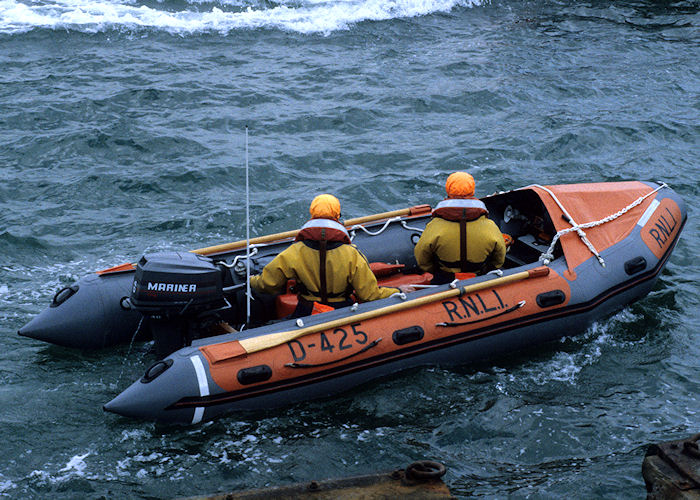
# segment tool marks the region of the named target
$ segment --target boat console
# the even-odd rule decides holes
[[[545,207],[538,195],[532,190],[524,189],[493,195],[482,199],[489,211],[489,216],[499,227],[502,232],[511,236],[514,241],[507,254],[504,268],[512,268],[537,262],[542,254],[547,252],[554,236],[557,232]],[[554,250],[555,258],[562,255],[561,245],[557,243]]]

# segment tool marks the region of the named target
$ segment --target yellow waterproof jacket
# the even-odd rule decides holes
[[[395,288],[379,287],[364,255],[352,244],[341,244],[335,248],[327,250],[326,259],[326,280],[329,303],[345,301],[353,290],[359,301],[370,301],[388,297],[400,291]],[[260,275],[251,277],[250,284],[257,291],[272,294],[283,292],[288,279],[294,279],[307,290],[299,295],[306,300],[320,302],[320,264],[319,251],[298,240],[279,254],[265,267]]]
[[[435,265],[437,261],[440,270],[453,273],[460,272],[460,223],[436,217],[429,222],[414,249],[414,254],[419,267],[427,272],[436,272]],[[506,249],[502,233],[494,222],[483,215],[476,219],[466,222],[466,241],[467,260],[472,268],[467,272],[478,272],[481,266],[499,268],[504,264]]]

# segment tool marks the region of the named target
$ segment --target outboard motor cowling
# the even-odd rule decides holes
[[[139,311],[146,317],[154,338],[157,355],[161,358],[182,347],[190,344],[193,339],[199,337],[207,324],[221,321],[215,314],[231,307],[225,298],[223,288],[224,269],[216,265],[210,258],[189,252],[149,253],[142,257],[138,263],[134,279],[130,301],[133,308]]]
[[[222,270],[214,264],[212,260],[206,257],[189,252],[173,252],[171,253],[157,253],[144,255],[137,265],[131,297],[131,304],[142,312],[152,312],[160,314],[181,314],[184,308],[203,309],[223,301],[223,284]]]

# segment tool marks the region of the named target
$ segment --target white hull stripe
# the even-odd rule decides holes
[[[194,367],[198,381],[200,396],[208,396],[210,393],[205,370],[201,360],[199,356],[193,354],[190,359]],[[203,419],[204,407],[197,407],[194,412],[192,424],[197,424]]]
[[[637,224],[638,225],[643,227],[648,221],[651,217],[660,203],[657,199],[654,199],[639,220]]]
[[[477,208],[486,210],[486,206],[481,200],[475,199],[447,199],[443,200],[437,204],[434,210],[445,208]]]
[[[204,409],[203,407],[196,407],[195,410],[192,422],[192,424],[196,424],[200,423],[203,417]]]

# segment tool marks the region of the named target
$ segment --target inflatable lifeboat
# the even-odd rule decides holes
[[[429,286],[431,276],[417,269],[412,250],[432,213],[428,205],[345,222],[354,242],[367,257],[381,285],[414,284],[418,291],[293,319],[285,319],[294,308],[296,296],[292,293],[246,300],[246,275],[257,273],[294,239],[295,231],[191,251],[144,255],[137,264],[127,264],[95,273],[57,292],[48,308],[20,330],[19,334],[66,346],[100,348],[134,339],[153,338],[159,360],[148,368],[142,378],[104,406],[105,410],[129,417],[190,424],[235,411],[276,407],[314,398],[326,397],[386,375],[415,366],[463,364],[582,332],[595,321],[648,294],[674,248],[687,217],[684,202],[668,185],[643,182],[543,186],[535,185],[482,198],[492,218],[511,242],[504,267],[482,276],[460,276],[452,284]]]

